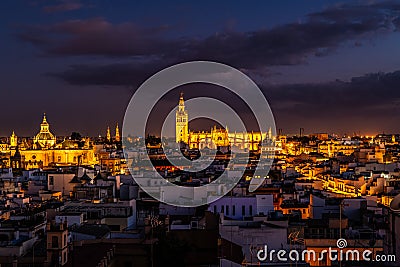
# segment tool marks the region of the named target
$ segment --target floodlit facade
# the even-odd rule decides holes
[[[12,159],[10,163],[14,169],[30,169],[47,167],[52,165],[57,166],[63,166],[83,164],[84,165],[91,165],[96,164],[97,159],[91,146],[90,139],[86,138],[83,145],[78,144],[76,141],[67,139],[57,144],[56,136],[50,131],[50,126],[45,113],[40,126],[40,131],[34,136],[32,145],[25,140],[19,144],[17,135],[13,132],[9,139],[10,143],[1,147],[1,152],[4,153],[10,154]]]
[[[260,143],[267,139],[272,139],[272,131],[271,127],[267,133],[257,132],[229,132],[228,128],[224,129],[217,128],[215,125],[210,132],[201,131],[201,132],[190,131],[188,124],[188,112],[185,108],[183,96],[181,92],[178,108],[176,112],[176,143],[182,142],[188,144],[191,149],[202,149],[207,148],[214,149],[223,146],[232,146],[230,147],[243,150],[256,151],[260,148]]]

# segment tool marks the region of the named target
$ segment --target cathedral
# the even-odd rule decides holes
[[[229,132],[228,128],[224,129],[218,128],[215,125],[210,132],[201,131],[201,132],[190,131],[189,128],[188,112],[185,108],[183,94],[181,93],[178,107],[176,111],[176,142],[178,143],[182,142],[188,145],[192,149],[202,149],[207,148],[214,149],[221,146],[229,146],[233,149],[236,149],[252,151],[258,151],[260,147],[261,142],[267,139],[272,139],[272,131],[270,127],[268,133],[256,132]]]
[[[39,132],[31,139],[23,139],[19,144],[17,135],[13,132],[9,139],[9,144],[3,144],[0,148],[2,154],[8,154],[10,159],[7,165],[15,169],[27,169],[49,167],[75,165],[92,165],[97,162],[92,145],[89,138],[84,138],[81,140],[64,139],[58,143],[55,135],[50,130],[50,125],[47,120],[46,114],[44,113]]]

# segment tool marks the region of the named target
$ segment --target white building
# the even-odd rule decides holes
[[[255,195],[257,196],[237,197],[225,196],[210,204],[208,210],[214,213],[223,213],[227,217],[237,220],[241,220],[246,217],[250,217],[258,215],[267,215],[269,212],[274,210],[273,199],[273,195]]]
[[[67,226],[69,227],[74,225],[79,226],[84,222],[84,213],[80,212],[63,212],[55,216],[56,223],[62,223],[65,221],[67,221]]]

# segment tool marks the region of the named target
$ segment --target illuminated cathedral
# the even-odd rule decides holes
[[[201,132],[190,131],[189,127],[188,112],[185,108],[183,93],[181,93],[178,107],[176,111],[176,142],[178,143],[182,142],[188,145],[192,149],[202,149],[207,148],[214,149],[221,146],[229,146],[234,149],[235,148],[242,150],[257,151],[262,141],[268,139],[272,139],[272,132],[271,127],[267,133],[257,132],[229,132],[228,129],[212,127],[210,132],[201,131]]]
[[[27,169],[49,167],[75,165],[92,165],[97,162],[92,145],[89,138],[84,138],[81,140],[64,139],[58,143],[55,135],[50,130],[50,125],[47,120],[46,114],[44,114],[40,126],[39,132],[31,140],[23,139],[19,144],[18,138],[13,130],[12,134],[9,139],[9,144],[3,144],[0,147],[0,152],[10,155],[10,162],[6,165],[18,169]]]

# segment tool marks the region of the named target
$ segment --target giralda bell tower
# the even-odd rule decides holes
[[[188,143],[189,134],[188,125],[188,113],[185,109],[184,101],[183,97],[183,93],[181,93],[180,96],[178,109],[176,111],[176,141],[177,143],[181,142]]]

